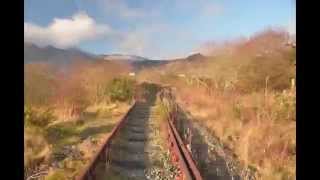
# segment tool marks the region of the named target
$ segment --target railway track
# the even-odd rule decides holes
[[[159,179],[170,179],[193,180],[202,180],[201,176],[190,154],[186,148],[172,122],[174,119],[174,114],[170,114],[165,122],[166,123],[167,145],[169,152],[171,166],[176,168],[176,174],[169,174],[173,172],[169,172],[163,171],[164,167],[161,167],[158,162],[161,155],[161,148],[153,141],[156,135],[154,132],[159,131],[159,127],[155,125],[159,116],[155,109],[156,94],[149,94],[148,98],[145,102],[137,100],[114,128],[109,136],[88,165],[79,175],[76,179],[79,180],[92,180],[115,179],[131,179],[135,180],[150,179],[158,179],[148,176],[147,173],[150,167],[160,169]]]

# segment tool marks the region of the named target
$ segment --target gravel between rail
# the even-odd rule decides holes
[[[160,133],[160,124],[161,120],[155,103],[155,95],[151,95],[146,102],[137,102],[136,106],[130,113],[126,123],[112,143],[110,153],[110,163],[107,165],[100,163],[97,168],[96,173],[98,179],[139,179],[139,180],[146,179],[163,180],[170,179],[174,179],[177,174],[178,174],[177,169],[170,161],[168,152],[164,147],[164,139]]]

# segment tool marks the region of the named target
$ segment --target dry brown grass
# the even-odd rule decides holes
[[[263,179],[294,179],[295,175],[295,165],[296,131],[295,114],[295,91],[279,92],[270,92],[266,98],[264,92],[258,92],[244,95],[233,93],[213,93],[213,95],[208,95],[203,88],[186,87],[182,88],[178,88],[179,94],[179,100],[192,114],[195,118],[211,130],[213,134],[220,138],[221,141],[235,152],[241,161],[243,166],[253,168],[258,170],[257,176]]]
[[[210,129],[213,135],[219,138],[223,143],[234,151],[244,167],[256,170],[258,179],[295,179],[296,126],[295,119],[296,114],[295,103],[296,99],[295,90],[290,88],[291,81],[295,76],[295,49],[285,46],[288,34],[277,30],[267,30],[253,36],[248,40],[231,44],[228,48],[232,49],[232,53],[221,53],[204,63],[183,61],[171,63],[158,69],[152,70],[145,70],[138,75],[138,79],[151,81],[171,86],[176,89],[176,94],[181,104],[202,124]],[[186,77],[178,77],[181,72]],[[206,79],[210,82],[205,82],[200,79]]]
[[[24,172],[26,177],[30,176],[37,167],[47,163],[50,157],[52,150],[49,143],[47,142],[45,138],[42,134],[41,130],[34,128],[25,128],[24,131]]]
[[[104,135],[111,130],[115,123],[117,117],[127,111],[128,107],[128,103],[117,103],[116,107],[110,107],[111,103],[108,96],[105,92],[109,82],[114,78],[126,74],[130,71],[126,65],[110,62],[101,61],[94,63],[82,63],[74,64],[63,70],[50,64],[42,63],[25,64],[25,81],[24,79],[25,104],[27,111],[25,111],[24,145],[25,172],[26,178],[34,173],[40,166],[45,165],[51,166],[53,162],[58,161],[53,154],[60,152],[62,147],[73,145],[79,145],[78,149],[86,148],[90,150],[91,154],[84,151],[84,159],[92,155],[92,151],[97,149],[97,146],[89,147],[84,143],[83,148],[81,145],[82,138],[95,137],[99,139],[101,134]],[[64,164],[63,172],[51,170],[48,179],[59,179],[61,174],[73,176],[82,165],[83,167],[83,162],[66,159],[59,164]],[[90,114],[94,117],[86,117],[85,113]],[[46,113],[46,109],[53,110]],[[52,114],[55,119],[50,119]],[[86,110],[92,112],[85,112]]]

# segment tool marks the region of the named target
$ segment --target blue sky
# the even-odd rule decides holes
[[[25,41],[32,42],[41,46],[52,45],[59,48],[78,47],[91,53],[102,54],[117,53],[138,55],[156,59],[183,57],[195,52],[203,44],[210,41],[218,41],[241,37],[247,37],[266,28],[273,27],[282,27],[295,34],[295,0],[248,0],[244,1],[238,0],[163,0],[159,1],[149,0],[38,0],[25,0]]]

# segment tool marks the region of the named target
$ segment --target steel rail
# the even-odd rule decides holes
[[[133,103],[133,104],[126,113],[121,118],[121,119],[113,129],[110,135],[106,137],[103,144],[101,146],[97,152],[88,164],[84,169],[84,170],[80,172],[78,176],[77,175],[76,180],[94,180],[96,179],[95,174],[94,172],[99,161],[105,161],[107,164],[107,162],[109,158],[109,150],[111,143],[113,139],[116,134],[126,121],[129,114],[135,106],[136,104],[136,102]]]
[[[167,120],[168,135],[169,147],[170,151],[172,155],[172,159],[174,162],[178,162],[179,167],[181,170],[182,175],[178,177],[178,179],[185,180],[202,180],[202,178],[199,171],[196,166],[195,162],[193,160],[191,155],[185,146],[181,138],[172,121],[174,120],[175,116],[171,115]]]
[[[159,96],[161,101],[166,104],[170,110],[167,110],[168,115],[166,119],[167,119],[166,124],[167,122],[167,139],[169,147],[171,159],[173,162],[177,163],[180,170],[180,175],[175,179],[184,180],[202,180],[201,174],[200,173],[193,159],[191,154],[187,149],[180,136],[174,124],[174,122],[176,122],[178,114],[178,105],[174,102],[174,98],[171,87],[164,90],[166,91],[164,91],[160,92]]]
[[[167,127],[167,138],[171,159],[175,163],[177,163],[181,174],[176,179],[183,180],[202,180],[200,173],[196,166],[195,162],[194,162],[190,153],[185,146],[178,132],[173,123],[176,118],[176,111],[172,111],[166,121]],[[105,139],[103,144],[85,168],[79,174],[76,178],[76,180],[96,180],[95,174],[95,170],[98,163],[102,161],[107,164],[109,161],[109,152],[112,140],[125,123],[131,111],[135,107],[136,103],[134,102],[125,115],[123,115],[121,119],[113,129],[110,135]]]

